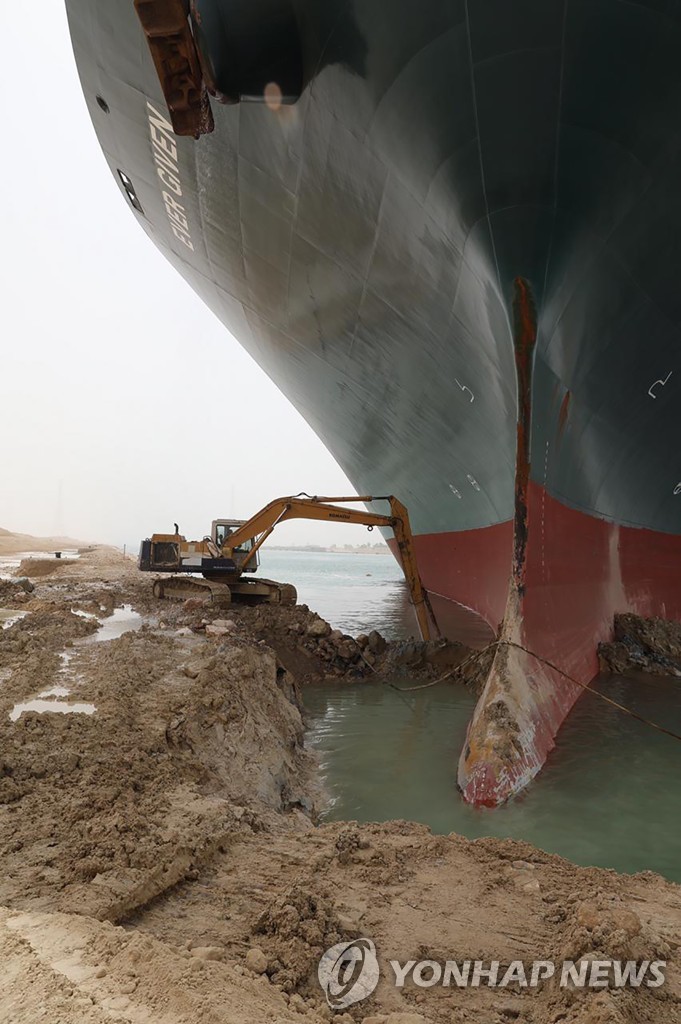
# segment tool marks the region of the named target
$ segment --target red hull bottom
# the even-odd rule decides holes
[[[524,587],[519,592],[510,582],[512,570],[513,523],[509,522],[494,527],[458,533],[419,536],[416,541],[419,566],[425,586],[434,593],[471,608],[496,630],[503,621],[502,638],[527,649],[504,645],[497,649],[494,664],[473,716],[459,764],[459,785],[466,800],[475,805],[496,806],[516,794],[538,773],[555,744],[557,731],[583,689],[566,678],[563,672],[585,685],[597,674],[597,643],[611,638],[614,613],[627,611],[642,615],[681,619],[681,537],[617,525],[568,508],[549,496],[539,485],[530,484],[528,492],[528,533]],[[548,668],[547,661],[561,671]]]

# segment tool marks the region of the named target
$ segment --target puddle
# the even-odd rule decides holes
[[[4,630],[9,628],[25,617],[29,613],[22,611],[18,611],[14,609],[0,609],[0,629]]]
[[[131,605],[124,605],[113,611],[112,615],[102,620],[92,613],[77,609],[71,609],[73,614],[85,619],[95,620],[101,623],[97,632],[74,643],[70,649],[62,651],[59,656],[60,660],[59,676],[70,676],[70,663],[78,648],[116,639],[128,632],[138,630],[143,622],[142,616],[133,610]],[[9,715],[11,721],[16,722],[24,712],[51,713],[78,713],[91,715],[97,710],[94,704],[82,702],[69,702],[63,699],[71,695],[70,689],[62,685],[56,685],[40,693],[34,698],[15,705]]]
[[[118,638],[128,632],[139,630],[143,622],[142,616],[133,610],[131,605],[127,604],[115,609],[111,616],[99,621],[103,623],[96,633],[81,641],[82,645],[104,642]],[[84,617],[97,618],[89,613],[79,613]]]
[[[61,686],[55,686],[38,694],[38,699],[45,699],[51,697],[65,697],[69,695],[70,691],[68,688]]]
[[[89,715],[93,714],[96,709],[95,705],[88,703],[71,703],[61,700],[50,700],[37,698],[27,702],[16,704],[9,715],[11,721],[16,722],[24,712],[52,713],[81,713]]]

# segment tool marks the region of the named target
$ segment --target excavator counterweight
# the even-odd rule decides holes
[[[269,580],[244,578],[244,574],[257,572],[259,550],[279,523],[293,519],[321,520],[392,529],[395,538],[399,560],[406,580],[422,638],[431,640],[431,626],[440,635],[428,596],[419,576],[407,508],[393,496],[375,497],[371,496],[327,497],[297,495],[274,500],[248,520],[214,520],[211,534],[199,542],[186,540],[176,528],[175,534],[156,534],[142,542],[138,564],[141,571],[178,574],[167,580],[160,578],[153,584],[156,596],[183,600],[194,595],[224,604],[235,601],[295,604],[297,599],[295,587]],[[390,514],[384,515],[347,506],[356,503],[368,504],[377,501],[389,502]]]

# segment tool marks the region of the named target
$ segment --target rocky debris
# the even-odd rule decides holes
[[[406,678],[427,681],[447,677],[478,687],[484,684],[493,656],[493,651],[476,652],[459,643],[441,640],[424,643],[419,640],[389,641],[376,630],[354,637],[336,629],[305,605],[286,607],[271,605],[247,607],[236,604],[230,607],[231,620],[221,618],[222,613],[208,603],[192,599],[171,608],[164,605],[162,623],[175,624],[192,621],[191,631],[214,640],[224,639],[229,634],[234,641],[247,637],[264,642],[275,651],[280,667],[302,685],[332,680],[355,682],[368,681],[389,681]]]
[[[0,605],[13,607],[25,603],[29,600],[29,595],[33,592],[35,588],[33,583],[25,577],[14,580],[0,580]]]
[[[599,644],[598,652],[601,671],[619,674],[635,671],[667,676],[681,676],[681,623],[655,618],[646,619],[630,614],[617,614],[614,620],[614,641]]]
[[[272,951],[271,980],[286,992],[291,992],[303,981],[313,974],[324,951],[341,940],[342,931],[332,900],[299,886],[295,886],[276,899],[273,905],[261,914],[254,927],[254,934],[270,937]]]
[[[211,623],[207,623],[204,630],[207,637],[225,637],[236,630],[236,625],[233,620],[216,619]]]
[[[331,627],[326,621],[315,615],[310,623],[308,624],[305,632],[307,636],[320,639],[329,636],[332,631]]]
[[[648,924],[644,924],[639,915],[622,897],[600,893],[595,898],[576,903],[566,929],[561,956],[563,960],[577,961],[585,957],[640,962],[644,960],[667,960],[671,954],[670,946]]]

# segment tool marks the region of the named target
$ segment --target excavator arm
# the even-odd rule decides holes
[[[233,551],[248,541],[253,541],[253,547],[243,566],[253,557],[278,524],[288,520],[301,519],[329,521],[392,529],[396,541],[400,562],[409,590],[422,638],[426,641],[431,640],[431,622],[438,636],[439,630],[427,593],[422,584],[418,570],[414,548],[413,537],[406,507],[393,496],[376,497],[372,496],[328,497],[296,495],[277,499],[271,502],[229,536],[227,545],[222,548],[222,556],[231,557]],[[370,503],[378,500],[387,501],[390,506],[390,515],[382,515],[359,509],[342,507],[355,502]]]

